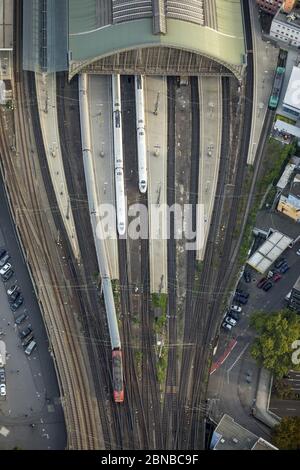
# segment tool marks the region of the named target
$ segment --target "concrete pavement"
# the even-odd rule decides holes
[[[249,145],[248,164],[253,164],[256,156],[257,147],[263,127],[265,117],[268,107],[268,103],[271,91],[277,63],[279,51],[279,49],[274,47],[271,43],[262,40],[260,23],[258,13],[258,8],[254,1],[250,1],[249,3],[252,27],[253,47],[254,71],[254,94],[253,113],[251,133]]]
[[[58,125],[56,94],[56,74],[43,74],[35,73],[35,80],[39,114],[45,152],[53,186],[55,192],[56,198],[63,222],[75,257],[79,258],[79,249],[77,237],[67,184],[63,164]]]
[[[288,249],[284,255],[288,262],[290,269],[270,291],[266,292],[256,287],[256,283],[263,276],[258,273],[252,271],[252,282],[248,284],[241,280],[239,287],[250,294],[248,305],[242,306],[243,311],[239,323],[229,334],[221,328],[218,349],[213,363],[218,366],[211,376],[209,383],[210,413],[217,421],[225,411],[246,427],[267,439],[269,432],[263,424],[252,418],[252,410],[255,417],[273,427],[278,422],[272,414],[274,406],[270,406],[271,413],[267,412],[270,398],[270,374],[266,371],[259,368],[251,357],[250,350],[255,334],[249,327],[250,317],[253,311],[262,310],[269,312],[275,311],[285,307],[284,297],[291,288],[299,276],[300,264],[300,258],[295,253],[298,248],[296,245],[293,249]],[[269,228],[272,220],[271,226],[282,230],[285,222],[281,214],[260,212],[256,225],[260,228]],[[297,230],[296,224],[286,225],[286,233],[292,236],[293,230]],[[225,354],[233,340],[237,341],[236,346],[231,350],[229,355]],[[219,359],[225,357],[225,361],[221,365]],[[291,404],[289,408],[295,408],[295,404]],[[264,221],[262,227],[260,221]]]
[[[52,359],[48,351],[49,343],[29,275],[20,250],[8,209],[1,180],[0,185],[0,219],[1,223],[0,246],[4,245],[11,255],[11,262],[15,272],[14,276],[4,285],[0,279],[0,299],[1,303],[0,322],[0,327],[4,334],[0,338],[6,342],[8,356],[6,368],[7,399],[0,402],[0,449],[11,449],[15,446],[25,449],[64,449],[66,445],[66,438],[64,418],[60,401],[60,395]],[[15,282],[19,284],[25,299],[24,305],[17,312],[16,316],[25,310],[30,318],[17,329],[14,325],[14,317],[9,307],[6,289]],[[27,324],[31,323],[38,346],[30,358],[25,355],[19,339],[18,330],[22,330]],[[29,426],[34,423],[34,427]]]
[[[89,101],[89,110],[91,134],[93,163],[97,190],[98,205],[102,204],[115,205],[114,161],[113,146],[112,111],[111,84],[111,76],[106,76],[88,75]],[[105,241],[106,250],[111,277],[113,279],[119,279],[118,258],[118,246],[117,242],[116,225],[112,229],[111,238],[107,238]]]
[[[167,195],[167,83],[165,77],[152,77],[148,76],[145,80],[145,112],[147,143],[148,169],[148,190],[149,224],[150,286],[151,293],[167,293],[168,278],[167,275],[167,240],[163,233],[162,227],[167,219],[166,209]],[[155,215],[159,210],[161,214],[161,223],[156,223]]]
[[[204,221],[200,220],[199,224],[204,224],[204,229],[202,232],[204,237],[197,252],[197,259],[201,261],[204,259],[206,246],[215,199],[216,193],[220,160],[222,133],[222,89],[220,77],[199,77],[200,123],[200,153],[199,176],[198,204],[204,207],[204,213],[201,218],[204,216]]]

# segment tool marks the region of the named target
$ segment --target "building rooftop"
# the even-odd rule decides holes
[[[278,258],[288,247],[293,240],[293,239],[282,233],[275,230],[272,234],[261,246],[249,259],[246,264],[248,264],[259,272],[264,274]]]
[[[291,74],[287,90],[283,101],[284,105],[285,105],[298,109],[300,109],[300,68],[295,66],[294,66]]]
[[[281,9],[278,12],[275,17],[276,20],[281,22],[283,23],[287,23],[292,27],[300,28],[300,6],[297,6],[293,8],[292,12],[288,14],[286,13]]]
[[[210,449],[217,450],[276,450],[276,447],[273,446],[266,441],[260,438],[236,422],[233,418],[226,414],[224,414],[213,434]]]
[[[0,49],[11,49],[12,51],[13,45],[13,2],[10,0],[0,0]]]
[[[290,180],[291,176],[293,173],[296,166],[295,164],[289,163],[288,163],[285,168],[285,169],[276,186],[277,186],[278,189],[283,190],[285,189]]]
[[[299,291],[300,291],[300,275],[296,282],[294,286],[292,287],[295,289]]]
[[[251,450],[278,450],[277,448],[267,441],[262,438],[259,438],[257,442],[255,444]]]

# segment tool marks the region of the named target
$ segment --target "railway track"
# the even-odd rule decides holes
[[[205,400],[206,383],[208,371],[209,359],[211,353],[212,327],[218,327],[218,312],[217,310],[221,300],[221,296],[217,294],[220,290],[220,269],[212,269],[215,255],[220,256],[221,253],[220,246],[215,244],[214,238],[219,228],[221,222],[224,202],[226,182],[228,177],[228,171],[230,156],[230,107],[229,78],[223,78],[222,83],[222,102],[223,116],[221,156],[219,179],[217,193],[219,196],[216,200],[213,215],[213,220],[211,230],[211,237],[208,242],[204,264],[210,267],[205,271],[201,285],[202,294],[196,298],[195,305],[194,325],[196,325],[196,330],[201,332],[201,344],[198,344],[195,336],[194,339],[196,346],[194,361],[192,393],[190,399],[190,407],[191,411],[189,431],[187,443],[188,447],[195,445],[198,446],[204,446],[203,437],[203,428],[205,412],[206,411]],[[221,258],[221,266],[226,265],[226,259]],[[197,318],[201,317],[197,322]]]
[[[228,266],[233,264],[231,249],[233,244],[232,229],[236,224],[238,211],[234,203],[243,193],[242,188],[247,158],[247,147],[250,136],[252,113],[253,77],[253,68],[252,57],[250,53],[248,64],[248,74],[245,93],[245,103],[242,144],[240,160],[235,175],[227,171],[231,166],[229,160],[225,166],[226,157],[230,152],[230,130],[229,125],[231,117],[229,107],[230,99],[228,79],[223,78],[222,88],[223,96],[223,117],[222,156],[217,193],[221,196],[216,201],[213,216],[213,224],[211,228],[204,263],[205,269],[202,276],[201,283],[202,294],[197,296],[193,318],[193,325],[199,336],[193,361],[193,383],[192,392],[185,401],[188,405],[189,412],[183,420],[186,424],[182,427],[186,435],[185,439],[179,432],[177,447],[195,449],[204,447],[206,406],[205,400],[208,380],[209,367],[212,350],[212,341],[219,327],[220,317],[219,306],[223,296],[222,292],[228,282],[232,270],[228,273]],[[226,181],[234,184],[234,193],[231,199],[230,217],[229,221],[222,219],[222,214],[226,195],[224,191]],[[218,232],[219,221],[225,222],[227,227],[223,242],[215,245],[214,234]],[[221,268],[217,270],[213,268],[214,258],[214,250],[221,259]],[[252,50],[248,30],[248,50]],[[213,296],[212,286],[220,294]]]
[[[97,272],[96,255],[94,250],[92,230],[91,230],[85,186],[80,187],[82,180],[74,181],[69,166],[72,166],[72,170],[76,175],[76,167],[82,163],[80,132],[76,131],[80,129],[79,118],[79,112],[77,108],[76,120],[73,113],[67,112],[68,104],[72,103],[72,109],[78,107],[78,89],[77,79],[74,79],[72,85],[67,85],[65,74],[60,74],[58,81],[58,96],[57,101],[60,136],[60,140],[63,152],[65,170],[72,209],[76,215],[74,219],[79,238],[81,261],[80,265],[74,260],[69,246],[67,246],[69,268],[72,275],[72,284],[76,291],[79,300],[81,313],[80,320],[86,339],[85,343],[87,350],[97,398],[97,406],[100,414],[104,441],[107,449],[121,448],[121,438],[114,409],[111,403],[112,389],[112,375],[107,372],[111,370],[111,351],[110,342],[104,307],[99,298],[99,291],[91,274]],[[48,167],[44,165],[45,159],[42,137],[40,130],[38,114],[34,113],[36,120],[34,125],[36,140],[39,145],[38,151],[44,182],[51,207],[56,208],[56,200]],[[67,242],[67,236],[58,211],[54,209],[52,211],[58,232],[63,240]],[[31,97],[35,96],[34,79],[29,82]],[[64,97],[67,93],[72,93],[72,101],[67,98],[67,104]],[[74,132],[74,138],[69,139],[68,129]],[[84,234],[81,227],[85,227]],[[100,411],[106,409],[105,413]]]
[[[163,448],[167,449],[172,447],[172,429],[176,427],[175,423],[176,417],[176,396],[173,389],[177,384],[177,378],[176,367],[177,359],[176,348],[177,336],[176,313],[177,304],[176,299],[177,291],[176,286],[177,282],[176,277],[176,242],[174,238],[174,214],[170,215],[170,236],[167,243],[168,275],[168,343],[172,345],[168,352],[167,374],[166,375],[164,400],[162,416]],[[176,99],[175,92],[176,82],[174,77],[168,77],[167,83],[168,95],[168,147],[167,190],[167,203],[169,208],[175,203],[175,136],[175,105]]]
[[[243,194],[243,184],[248,152],[248,143],[250,138],[252,115],[253,81],[253,54],[249,51],[248,56],[247,78],[245,92],[245,102],[242,143],[240,151],[240,160],[234,179],[235,188],[232,201],[238,200]],[[232,232],[227,230],[225,236],[222,254],[222,267],[219,271],[216,283],[221,293],[228,283],[234,268],[234,262],[238,252],[238,247],[241,241],[241,237],[232,252],[233,239]],[[207,337],[206,344],[210,344],[209,342],[216,334],[220,322],[219,303],[215,300],[212,307],[211,315],[207,331]],[[243,2],[246,30],[247,49],[252,52],[252,40],[249,7],[247,0]],[[198,399],[194,401],[195,414],[197,417],[195,421],[199,420],[200,413],[204,416],[206,411],[205,408],[205,399],[208,382],[206,379],[206,385],[201,396],[197,395]],[[234,227],[237,221],[238,209],[237,204],[232,203],[228,227]],[[254,177],[250,194],[248,206],[249,210],[257,173],[255,169],[256,174]],[[192,439],[191,446],[198,438],[197,427],[194,428],[194,439]],[[273,118],[269,114],[266,119],[267,127],[270,126],[269,120]],[[262,143],[266,136],[265,132],[260,143]],[[209,354],[206,354],[207,358],[209,358]]]
[[[21,59],[20,54],[22,41],[22,2],[15,2],[15,46],[14,69],[17,78],[12,83],[14,95],[16,101],[15,118],[16,131],[19,139],[17,146],[22,158],[21,163],[22,167],[23,187],[19,187],[18,169],[9,172],[9,185],[20,189],[9,194],[14,208],[19,209],[17,224],[22,235],[22,240],[27,242],[27,256],[39,290],[39,298],[48,316],[44,318],[52,346],[55,354],[60,390],[63,397],[66,423],[68,432],[68,443],[70,448],[87,449],[100,448],[101,432],[95,420],[94,410],[90,400],[90,388],[88,383],[84,384],[85,372],[85,366],[84,355],[70,332],[74,330],[74,323],[67,313],[61,290],[57,287],[63,285],[64,278],[61,274],[67,274],[67,269],[56,255],[56,249],[53,238],[51,241],[52,228],[49,226],[48,203],[45,207],[45,194],[41,194],[41,187],[37,188],[37,174],[38,170],[34,156],[34,144],[28,128],[28,121],[30,117],[26,104],[27,91],[25,77],[21,69]],[[26,217],[20,217],[20,208],[22,214],[26,209]],[[46,266],[50,269],[40,269],[40,266]],[[59,266],[60,276],[55,272]],[[4,156],[6,163],[9,153]],[[43,240],[43,248],[38,242]]]
[[[119,239],[119,267],[121,291],[121,302],[123,319],[122,323],[123,327],[123,339],[122,343],[124,348],[125,392],[128,398],[128,402],[124,404],[127,409],[126,416],[130,416],[130,419],[134,426],[132,434],[132,441],[129,441],[127,448],[142,448],[146,449],[150,446],[147,422],[148,410],[148,393],[146,402],[142,393],[146,390],[140,390],[140,386],[137,373],[136,360],[134,352],[133,337],[134,339],[133,328],[131,323],[133,286],[131,277],[132,275],[132,266],[135,260],[133,258],[139,257],[140,270],[142,268],[141,259],[141,240],[133,240]],[[132,78],[126,76],[121,78],[122,114],[124,160],[125,192],[127,196],[128,207],[132,204],[140,202],[140,196],[138,191],[137,156],[136,132],[135,123],[135,104],[134,82]],[[146,280],[149,275],[148,271],[147,260],[143,260],[144,265],[146,272]],[[144,196],[143,203],[147,204],[147,197]],[[142,286],[141,275],[139,281],[139,285]],[[146,296],[145,300],[147,301],[147,292],[145,292]],[[148,305],[143,305],[144,310]]]
[[[185,370],[189,370],[191,375],[190,381],[186,378],[182,377],[179,397],[181,405],[184,404],[185,408],[180,408],[180,417],[183,429],[178,430],[176,446],[179,449],[191,449],[189,440],[193,419],[193,410],[195,402],[195,394],[194,390],[202,386],[203,374],[207,365],[207,363],[199,364],[198,358],[203,358],[207,344],[204,340],[210,309],[214,294],[212,290],[218,288],[213,281],[213,272],[211,268],[214,254],[216,248],[213,239],[218,227],[222,203],[222,197],[216,199],[213,215],[212,224],[206,250],[205,258],[203,263],[204,267],[201,277],[197,296],[193,300],[193,308],[190,313],[186,312],[186,325],[184,341],[186,343],[195,344],[192,350],[184,351],[183,362]],[[223,129],[220,168],[220,174],[224,178],[219,178],[217,193],[223,194],[225,169],[227,164],[228,148],[227,149],[228,139],[228,121],[224,119],[228,105],[224,108],[227,96],[223,85],[222,95],[223,103]],[[184,368],[181,372],[184,374]]]

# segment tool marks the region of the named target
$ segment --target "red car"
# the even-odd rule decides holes
[[[273,277],[273,281],[276,282],[277,282],[282,278],[281,274],[277,273],[275,273]]]
[[[260,279],[257,284],[258,289],[259,288],[262,288],[266,283],[268,281],[267,278],[263,277],[265,278]]]

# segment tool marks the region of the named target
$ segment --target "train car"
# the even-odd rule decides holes
[[[281,49],[280,52],[278,62],[278,66],[283,67],[287,66],[286,65],[286,62],[288,54],[289,53],[285,50]]]
[[[123,372],[122,355],[122,351],[119,349],[114,349],[112,352],[112,362],[113,384],[113,389],[114,401],[117,403],[123,403],[124,401],[124,391]]]
[[[137,139],[138,161],[139,185],[139,189],[141,193],[145,193],[147,190],[147,156],[146,143],[145,120],[144,95],[144,81],[143,76],[135,76],[135,87],[136,109],[136,125]]]
[[[281,92],[283,84],[285,72],[285,68],[283,67],[277,67],[275,76],[273,84],[272,91],[269,101],[269,109],[274,110],[276,110],[278,106]]]
[[[120,349],[121,345],[118,322],[117,317],[113,292],[111,279],[108,275],[107,277],[102,277],[102,288],[108,324],[110,338],[111,344],[112,349]]]
[[[125,200],[124,177],[124,173],[122,168],[115,168],[115,186],[116,196],[117,226],[119,235],[124,235],[126,230],[126,204]]]
[[[114,151],[115,182],[116,204],[117,226],[119,235],[124,235],[126,228],[126,209],[124,183],[123,162],[123,151],[122,130],[121,99],[120,76],[115,74],[116,75],[112,75],[112,85],[113,129]]]
[[[122,130],[121,102],[120,75],[112,75],[112,84],[113,118],[113,128],[114,148],[114,152],[115,168],[123,168],[123,153]]]

